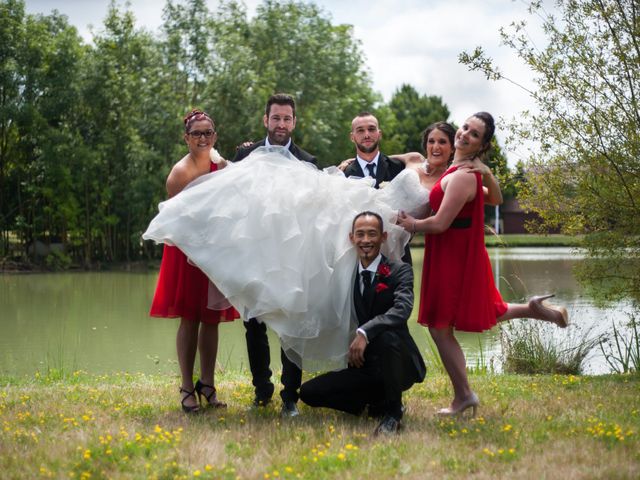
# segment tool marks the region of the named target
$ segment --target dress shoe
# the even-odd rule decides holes
[[[529,306],[539,319],[553,323],[562,328],[566,328],[569,324],[567,311],[565,307],[552,305],[543,301],[556,295],[553,294],[550,294],[542,296],[535,296],[530,299],[528,303]]]
[[[479,404],[479,399],[477,395],[472,392],[470,396],[463,401],[455,408],[449,407],[441,409],[436,413],[440,416],[462,416],[467,409],[472,408],[472,417],[470,418],[475,418]]]
[[[297,407],[296,402],[290,401],[283,401],[281,412],[281,417],[286,418],[290,418],[297,417],[300,413]]]
[[[382,419],[374,431],[374,436],[385,435],[390,435],[398,433],[402,426],[401,421],[390,415],[386,414]]]

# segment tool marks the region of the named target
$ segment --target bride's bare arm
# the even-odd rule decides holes
[[[391,158],[401,161],[406,166],[413,164],[422,164],[425,160],[424,156],[418,152],[408,152],[403,154],[390,155]]]

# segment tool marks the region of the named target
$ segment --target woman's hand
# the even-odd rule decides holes
[[[471,160],[467,160],[460,164],[459,169],[463,170],[467,173],[479,173],[482,175],[483,191],[485,204],[490,205],[501,205],[503,201],[501,190],[491,170],[479,157],[476,157]]]
[[[492,173],[488,165],[482,162],[482,161],[478,156],[470,160],[466,160],[458,166],[460,170],[464,170],[468,173],[480,173],[482,176],[489,175]]]
[[[398,212],[398,219],[396,223],[403,228],[408,232],[412,234],[416,234],[416,219],[402,211],[402,210]]]
[[[355,158],[349,158],[340,163],[337,168],[344,172],[348,166],[352,164],[355,160]]]

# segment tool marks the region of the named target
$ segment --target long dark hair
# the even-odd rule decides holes
[[[485,131],[482,139],[483,143],[483,147],[479,153],[479,155],[484,155],[490,150],[491,146],[491,141],[494,135],[495,131],[495,122],[493,117],[490,113],[486,112],[478,112],[471,116],[478,118],[484,123],[485,127]]]

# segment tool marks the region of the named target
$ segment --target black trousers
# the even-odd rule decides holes
[[[270,368],[270,349],[265,325],[253,318],[244,322],[247,347],[250,368],[252,375],[252,382],[255,388],[255,395],[258,400],[265,401],[271,399],[274,391],[274,385],[271,381],[272,372]],[[290,401],[297,402],[299,395],[298,391],[301,384],[302,372],[300,368],[287,357],[281,348],[282,373],[281,378],[283,389],[280,394],[283,401]]]
[[[388,414],[399,420],[402,416],[402,392],[410,387],[416,380],[415,367],[411,357],[403,343],[395,333],[388,331],[381,334],[371,341],[365,351],[365,365],[360,368],[349,367],[341,370],[324,373],[306,382],[300,388],[300,399],[310,406],[330,408],[357,415],[361,413],[367,405],[374,408],[382,414]]]

